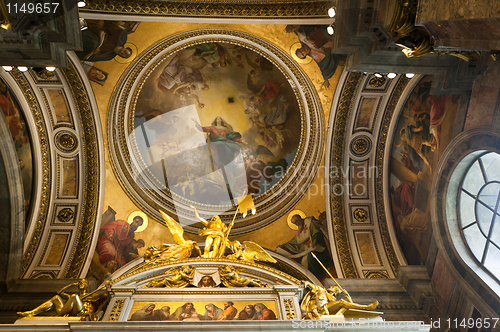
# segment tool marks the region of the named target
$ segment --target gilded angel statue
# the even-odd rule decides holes
[[[197,250],[200,257],[201,255],[201,251],[196,242],[189,240],[185,240],[183,236],[183,229],[179,223],[162,211],[160,211],[168,227],[174,238],[174,241],[178,244],[163,244],[158,248],[154,246],[147,249],[144,255],[145,261],[149,263],[161,263],[185,259],[190,258],[193,248]]]
[[[195,269],[191,267],[186,265],[187,266],[175,267],[170,269],[164,274],[170,274],[174,273],[174,276],[155,279],[149,282],[146,286],[146,288],[155,288],[159,287],[176,288],[183,288],[189,286],[193,280]]]
[[[253,279],[246,277],[239,276],[239,270],[233,266],[227,265],[219,268],[219,272],[220,278],[225,287],[268,287],[268,284],[256,279]]]
[[[251,241],[243,241],[244,249],[240,241],[229,241],[228,246],[231,250],[233,254],[227,256],[227,258],[232,259],[248,261],[253,262],[254,260],[259,261],[264,261],[274,263],[278,262],[266,252],[262,247],[255,243]]]

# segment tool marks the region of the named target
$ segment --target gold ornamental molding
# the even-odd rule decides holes
[[[344,278],[358,278],[359,276],[355,265],[350,243],[349,243],[347,223],[346,215],[344,209],[344,196],[346,193],[337,194],[335,191],[339,186],[343,188],[347,180],[342,176],[343,172],[339,172],[339,176],[329,177],[329,183],[331,202],[331,219],[333,223],[333,237],[332,242],[336,243],[337,253]],[[333,136],[331,147],[329,166],[331,168],[342,169],[345,157],[344,152],[347,145],[345,132],[347,132],[349,119],[351,115],[355,97],[363,77],[363,73],[349,72],[342,90],[335,117]]]
[[[33,117],[36,125],[36,131],[40,146],[40,154],[41,162],[39,166],[42,167],[41,190],[37,197],[40,202],[38,211],[34,212],[36,215],[34,230],[29,241],[29,243],[23,254],[22,266],[22,270],[21,274],[24,275],[33,261],[36,251],[40,245],[40,241],[44,232],[47,220],[47,215],[50,203],[50,195],[52,188],[52,173],[51,153],[47,126],[39,103],[31,85],[23,73],[16,69],[10,72],[10,73],[20,88],[29,107],[29,111]]]
[[[399,115],[395,113],[396,106],[401,97],[403,92],[410,80],[403,75],[402,75],[393,90],[386,108],[382,117],[382,121],[379,132],[375,158],[375,164],[376,168],[381,170],[384,169],[384,153],[387,147],[387,144],[391,144],[392,138],[388,138],[388,133],[392,117]],[[387,220],[384,204],[384,193],[383,191],[384,181],[389,181],[384,175],[385,172],[377,172],[377,176],[375,186],[376,208],[377,210],[379,227],[385,251],[391,267],[392,271],[396,275],[400,264],[396,254],[396,252],[391,240],[388,222],[393,222]]]
[[[138,148],[127,135],[134,130],[134,114],[127,105],[135,105],[142,86],[151,73],[169,56],[187,47],[208,42],[222,42],[244,47],[264,57],[280,70],[292,87],[299,107],[301,119],[301,129],[300,140],[296,155],[287,172],[273,187],[255,198],[255,203],[258,213],[254,216],[248,216],[244,219],[239,215],[232,230],[233,235],[245,234],[270,224],[290,210],[299,199],[312,182],[321,162],[324,140],[323,112],[317,93],[310,80],[300,67],[289,55],[269,42],[244,32],[224,29],[201,29],[184,32],[164,39],[141,54],[135,62],[131,64],[116,86],[110,101],[108,123],[108,142],[111,164],[119,182],[131,199],[144,211],[153,216],[158,220],[162,220],[159,208],[175,218],[176,215],[196,222],[189,207],[192,202],[181,199],[179,205],[175,206],[170,191],[163,192],[137,182],[137,166],[132,160],[132,155],[138,155]],[[220,206],[203,204],[203,210],[208,211],[218,211],[221,221],[230,221],[233,217],[235,208],[229,206],[226,212],[220,213]],[[183,225],[185,232],[197,234],[199,225]]]
[[[76,70],[73,60],[69,58],[69,67],[62,70],[64,76],[70,87],[74,104],[76,106],[81,133],[82,157],[84,161],[84,181],[83,185],[84,189],[82,194],[81,203],[80,221],[78,227],[77,234],[63,278],[78,278],[80,275],[89,256],[93,253],[91,245],[99,215],[98,209],[100,197],[100,180],[101,176],[100,167],[100,153],[99,149],[97,124],[100,120],[96,118],[89,101],[89,96],[82,82],[84,78],[80,77]]]
[[[328,9],[332,6],[333,1],[329,0],[321,0],[317,1],[311,0],[267,1],[212,1],[208,0],[182,1],[123,0],[88,0],[86,7],[79,10],[80,14],[118,14],[122,16],[160,17],[171,18],[228,19],[249,20],[249,19],[270,20],[301,19],[330,19],[327,13]]]

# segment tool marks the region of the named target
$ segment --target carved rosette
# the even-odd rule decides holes
[[[74,151],[77,147],[78,145],[78,141],[74,134],[64,131],[62,131],[55,135],[55,140],[57,148],[63,152],[67,152],[66,153]]]

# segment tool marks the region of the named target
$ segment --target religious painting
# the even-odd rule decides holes
[[[402,109],[395,130],[391,155],[390,174],[390,191],[392,211],[395,229],[403,252],[409,264],[424,264],[427,256],[432,229],[430,222],[429,198],[432,187],[432,178],[440,156],[450,141],[456,115],[458,96],[446,95],[430,95],[432,76],[425,76],[415,87],[408,97]]]
[[[201,322],[206,321],[249,320],[277,320],[276,301],[262,300],[243,300],[223,301],[215,299],[213,300],[186,302],[175,301],[147,302],[134,302],[128,321],[182,321],[186,322],[193,321]]]
[[[64,234],[61,233],[57,234],[52,234],[50,249],[48,253],[47,257],[43,265],[60,265],[63,255],[65,251],[66,245],[69,238],[69,234]]]
[[[102,86],[106,82],[108,75],[108,73],[93,66],[88,70],[87,75],[87,77],[92,81]]]
[[[83,50],[75,52],[81,61],[92,62],[107,61],[115,59],[121,63],[127,63],[133,60],[137,54],[137,47],[131,43],[127,43],[127,37],[136,30],[140,22],[116,21],[95,20],[87,19],[82,21],[81,19]]]
[[[378,265],[380,264],[378,260],[373,240],[373,234],[366,232],[356,232],[355,234],[356,238],[356,242],[358,247],[358,251],[360,255],[361,263],[364,265]]]
[[[61,158],[62,167],[61,170],[61,174],[62,180],[61,178],[60,197],[76,197],[78,188],[78,160],[76,156],[75,158],[71,159],[65,159]]]
[[[134,110],[134,127],[133,138],[140,154],[140,164],[145,166],[137,176],[150,176],[148,181],[171,193],[174,201],[213,205],[231,208],[236,198],[249,193],[257,196],[267,191],[282,178],[293,161],[300,141],[301,125],[300,111],[294,92],[287,79],[271,61],[250,49],[225,43],[203,43],[185,48],[165,58],[151,73],[140,90]]]
[[[309,270],[319,281],[324,282],[325,277],[329,277],[327,273],[337,276],[331,255],[330,245],[328,239],[328,235],[326,223],[326,212],[321,213],[317,220],[314,216],[307,217],[303,211],[295,210],[289,213],[287,221],[290,228],[297,232],[293,239],[279,246],[275,250],[276,252],[299,263]]]
[[[141,211],[131,212],[126,220],[116,220],[116,213],[109,205],[102,217],[98,240],[91,266],[88,273],[87,278],[91,278],[97,285],[102,282],[118,269],[135,259],[139,257],[139,249],[145,247],[145,241],[139,237],[138,233],[142,232],[147,228],[149,221],[147,216]]]
[[[359,105],[359,110],[354,129],[365,128],[369,128],[374,110],[376,109],[378,98],[371,98],[363,97]]]
[[[32,197],[33,177],[34,168],[32,158],[32,144],[29,131],[25,117],[20,105],[14,94],[3,79],[0,77],[0,109],[2,112],[7,124],[16,150],[22,177],[24,193],[24,205],[28,216]],[[30,220],[27,216],[26,221]]]
[[[65,122],[71,122],[65,95],[64,94],[63,89],[47,89],[47,93],[49,97],[50,102],[56,118],[56,123]]]
[[[298,63],[305,64],[313,62],[317,65],[321,72],[323,80],[322,82],[324,87],[329,88],[330,86],[329,79],[334,75],[339,63],[339,55],[332,53],[333,39],[334,36],[329,34],[327,30],[328,26],[326,25],[287,25],[285,29],[287,33],[293,33],[297,36],[298,42],[293,44],[290,50],[290,54]]]

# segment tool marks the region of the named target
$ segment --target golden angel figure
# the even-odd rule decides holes
[[[227,256],[227,258],[232,259],[248,261],[253,262],[254,260],[275,263],[278,262],[266,252],[262,247],[255,243],[251,241],[243,241],[244,249],[240,241],[228,241],[228,247],[232,250],[233,254]]]
[[[231,228],[234,223],[234,221],[227,227],[221,220],[219,216],[214,216],[208,221],[200,217],[195,207],[191,205],[195,212],[196,218],[206,227],[198,231],[199,236],[206,236],[203,258],[219,258],[224,256],[227,240],[228,235]]]
[[[304,288],[310,290],[304,297],[301,303],[301,308],[303,319],[319,319],[321,315],[325,315],[346,316],[347,311],[354,309],[355,310],[362,311],[365,317],[371,317],[380,315],[382,313],[373,311],[378,305],[378,300],[368,305],[362,305],[335,298],[343,291],[337,286],[333,286],[326,289],[323,287],[315,285],[309,282],[304,282]]]
[[[175,275],[171,277],[158,278],[149,282],[146,287],[149,288],[163,287],[172,288],[183,288],[189,286],[193,280],[195,269],[189,266],[183,266],[181,267],[176,267],[168,270],[165,274],[169,274],[174,273]]]
[[[222,283],[227,287],[268,287],[268,284],[256,279],[252,279],[245,277],[239,276],[238,271],[235,267],[227,265],[223,267],[219,267],[219,272]]]
[[[201,257],[201,251],[196,242],[189,240],[185,240],[183,237],[183,229],[179,223],[162,211],[160,211],[168,227],[174,238],[174,241],[178,244],[163,244],[158,248],[154,246],[147,249],[144,258],[146,262],[159,263],[180,260],[190,258],[193,248],[197,250],[198,253]]]

